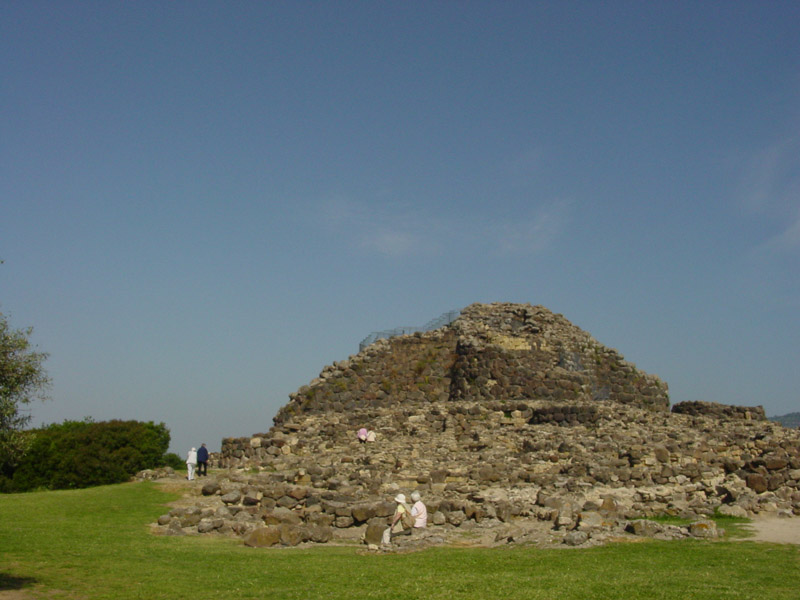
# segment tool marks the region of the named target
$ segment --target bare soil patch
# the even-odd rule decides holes
[[[772,517],[757,517],[751,523],[747,525],[748,529],[754,533],[753,537],[747,538],[747,541],[753,541],[800,545],[800,518]]]

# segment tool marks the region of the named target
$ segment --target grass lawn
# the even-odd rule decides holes
[[[228,600],[251,598],[288,599],[346,598],[391,599],[397,598],[468,599],[490,598],[549,599],[792,599],[800,599],[800,548],[795,546],[732,542],[697,541],[621,543],[598,548],[553,550],[522,548],[478,549],[437,548],[411,554],[370,554],[360,549],[322,546],[311,549],[248,549],[236,540],[208,537],[171,537],[150,535],[147,523],[153,522],[173,497],[152,483],[133,483],[82,490],[0,495],[0,600],[7,590],[17,590],[32,598],[199,599]]]

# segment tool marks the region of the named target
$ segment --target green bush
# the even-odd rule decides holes
[[[35,489],[58,489],[79,488],[123,482],[139,471],[163,466],[170,439],[169,429],[162,423],[114,420],[105,422],[67,421],[31,431],[33,439],[28,451],[13,471],[0,481],[0,491],[9,492],[29,491]]]
[[[185,460],[175,453],[171,452],[164,455],[162,462],[162,466],[167,466],[171,467],[177,471],[186,469],[186,465]]]

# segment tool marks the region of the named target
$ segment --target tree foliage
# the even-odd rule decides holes
[[[21,405],[27,404],[36,399],[45,399],[50,382],[42,366],[48,354],[32,350],[29,340],[33,328],[17,330],[11,328],[5,316],[0,312],[0,469],[5,472],[14,467],[24,454],[30,442],[30,436],[23,430],[30,420],[30,415],[21,410]]]
[[[177,453],[170,452],[164,455],[163,466],[168,466],[172,468],[177,471],[185,469],[186,467],[185,459],[180,457]]]
[[[141,470],[163,466],[170,439],[169,429],[162,423],[114,420],[105,422],[81,421],[66,421],[60,424],[55,424],[33,431],[33,441],[11,476],[0,482],[0,491],[26,491],[39,488],[56,489],[79,488],[129,481],[130,477]]]

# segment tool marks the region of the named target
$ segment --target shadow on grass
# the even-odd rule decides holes
[[[32,577],[21,577],[10,575],[6,573],[0,572],[0,591],[18,590],[32,586],[39,581]]]

